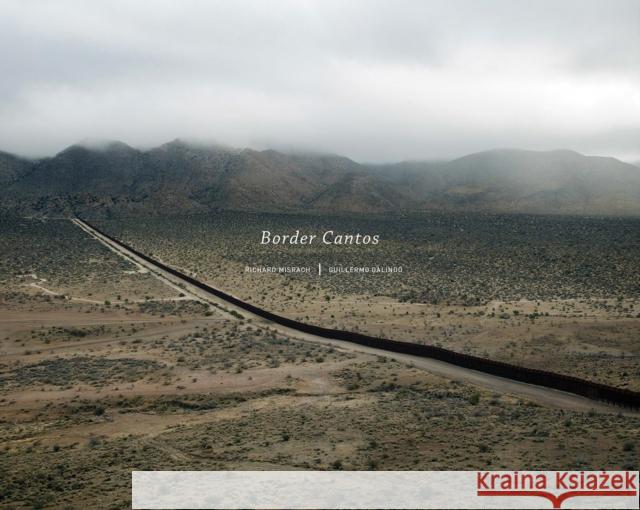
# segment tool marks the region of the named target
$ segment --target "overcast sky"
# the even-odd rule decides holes
[[[0,0],[0,149],[32,156],[50,155],[84,138],[114,138],[142,148],[179,138],[211,140],[243,147],[332,152],[365,162],[454,157],[489,148],[514,147],[533,149],[571,148],[588,154],[612,155],[628,160],[640,160],[640,0],[464,1],[291,0],[229,1],[60,1]]]

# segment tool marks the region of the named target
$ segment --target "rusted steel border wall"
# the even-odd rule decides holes
[[[325,328],[293,320],[273,313],[246,302],[188,276],[150,257],[83,220],[82,220],[105,237],[131,251],[139,257],[173,275],[209,293],[251,313],[286,327],[299,331],[330,339],[337,339],[394,352],[436,359],[459,366],[518,381],[565,391],[592,399],[632,408],[640,408],[640,393],[626,389],[618,388],[562,374],[529,368],[461,353],[434,346],[375,337],[348,331]]]

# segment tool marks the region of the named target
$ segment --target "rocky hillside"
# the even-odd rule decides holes
[[[449,162],[409,162],[387,165],[361,165],[347,158],[331,155],[304,155],[196,144],[177,140],[142,152],[121,142],[109,142],[101,146],[73,145],[51,158],[31,161],[0,151],[0,206],[27,214],[73,214],[105,215],[134,213],[201,212],[221,209],[282,212],[305,211],[328,213],[376,213],[427,210],[450,210],[560,214],[640,214],[640,169],[612,158],[586,156],[567,150],[540,152],[516,150],[496,150],[473,154]]]
[[[437,163],[403,163],[378,169],[384,175],[393,179],[407,194],[420,203],[421,209],[450,209],[551,214],[640,214],[640,168],[612,158],[585,156],[573,151],[563,150],[540,152],[509,149],[503,149],[472,154],[449,162]]]
[[[13,183],[20,179],[31,169],[33,162],[5,152],[0,151],[0,185],[5,185]]]

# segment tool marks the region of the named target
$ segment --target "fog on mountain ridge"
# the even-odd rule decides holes
[[[0,154],[0,182],[4,183],[0,198],[3,208],[46,212],[52,210],[88,210],[96,214],[111,213],[203,212],[220,209],[284,212],[367,213],[426,211],[473,211],[560,214],[640,214],[640,169],[612,158],[587,156],[568,150],[540,152],[511,149],[490,150],[443,162],[405,162],[383,165],[365,165],[337,155],[286,154],[271,150],[260,151],[174,141],[146,150],[135,149],[121,142],[85,143],[70,146],[53,157],[30,161],[4,153]]]

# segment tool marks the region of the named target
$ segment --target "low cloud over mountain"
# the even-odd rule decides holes
[[[442,210],[560,214],[640,214],[640,168],[612,158],[585,156],[569,150],[541,152],[507,149],[475,153],[448,162],[406,162],[384,165],[364,165],[336,155],[287,154],[271,150],[259,151],[176,141],[148,150],[138,150],[121,142],[85,143],[71,146],[51,158],[31,160],[0,152],[0,202],[3,208],[30,214],[70,214],[74,212],[97,215],[172,212],[178,213],[201,212],[222,209],[285,212],[370,213]]]

